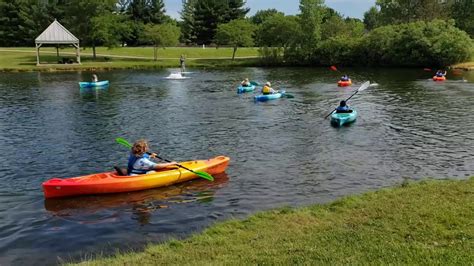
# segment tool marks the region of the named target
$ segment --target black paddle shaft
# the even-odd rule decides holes
[[[177,166],[187,170],[194,173],[196,172],[188,168],[177,163],[176,164]],[[157,155],[155,157],[166,162],[170,162],[169,163],[173,161],[168,160]],[[146,152],[150,155],[153,153]]]

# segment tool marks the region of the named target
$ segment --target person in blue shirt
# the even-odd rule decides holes
[[[343,81],[348,81],[351,79],[347,76],[349,75],[346,75],[346,74],[342,76],[340,80]]]
[[[154,171],[172,166],[177,164],[177,162],[163,163],[156,163],[150,160],[151,158],[155,158],[158,154],[148,152],[148,143],[144,140],[137,140],[131,148],[131,152],[128,160],[127,173],[129,175],[137,175],[146,174]]]
[[[442,77],[446,76],[447,72],[445,71],[439,70],[436,72],[436,76],[438,77]]]
[[[342,100],[340,103],[340,104],[336,109],[336,113],[348,113],[352,112],[352,111],[348,105],[347,106],[346,101]]]

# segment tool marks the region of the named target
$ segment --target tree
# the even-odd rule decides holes
[[[224,1],[210,0],[200,0],[195,2],[194,10],[193,14],[194,22],[194,35],[195,35],[197,44],[209,44],[213,41],[218,24],[229,22],[226,19],[227,15],[226,14],[228,7]]]
[[[122,15],[110,13],[107,13],[100,16],[94,17],[91,19],[92,29],[90,36],[94,43],[100,44],[112,48],[118,46],[121,42],[123,37],[125,37],[129,34],[130,30],[129,25],[125,21],[125,17]]]
[[[225,24],[220,24],[217,29],[216,34],[215,40],[217,44],[222,45],[230,45],[233,47],[233,51],[232,60],[234,60],[236,52],[238,47],[246,47],[254,45],[253,35],[255,30],[255,26],[248,21],[243,19],[238,19]]]
[[[100,43],[96,37],[97,35],[92,32],[98,28],[94,26],[93,22],[98,23],[97,19],[94,20],[93,18],[109,14],[116,9],[115,8],[116,0],[71,0],[67,2],[65,9],[65,24],[81,41],[84,46],[90,45],[93,49],[93,58],[96,59],[96,46],[100,44]]]
[[[182,37],[182,41],[187,44],[191,43],[195,41],[194,26],[195,22],[194,19],[195,1],[197,0],[182,0],[183,6],[181,13],[180,13],[182,21],[181,27]]]
[[[371,7],[368,11],[364,13],[364,21],[365,27],[367,30],[371,30],[375,28],[380,24],[379,19],[379,12],[377,8],[375,7]]]
[[[130,0],[130,3],[128,4],[127,11],[131,19],[135,21],[140,21],[145,24],[150,23],[159,24],[164,22],[165,18],[165,12],[163,0]]]
[[[253,24],[259,25],[266,21],[269,18],[275,15],[283,15],[284,17],[284,13],[279,11],[275,9],[268,9],[264,10],[261,10],[257,11],[255,15],[251,17],[251,20]]]
[[[376,0],[376,4],[380,9],[380,22],[384,25],[413,22],[418,20],[429,21],[436,19],[444,19],[448,18],[449,12],[448,4],[441,1],[427,0],[419,0],[415,1],[411,0]]]
[[[242,0],[183,0],[183,6],[181,14],[183,35],[182,39],[187,43],[194,42],[200,44],[210,44],[214,39],[216,30],[218,25],[237,19],[243,19],[250,9],[244,7],[246,1]]]
[[[144,41],[148,41],[152,43],[154,47],[154,60],[157,61],[157,52],[159,47],[175,46],[179,43],[180,31],[179,27],[173,24],[169,23],[160,24],[159,25],[153,24],[149,24],[145,25],[144,30]]]
[[[455,20],[456,24],[457,27],[465,31],[469,34],[470,34],[471,38],[474,38],[474,1],[455,1],[452,7],[452,16]]]
[[[299,7],[301,12],[300,16],[301,28],[304,34],[302,40],[301,45],[303,60],[311,60],[317,47],[318,42],[321,40],[321,29],[322,21],[324,13],[324,0],[300,0],[300,5]]]
[[[35,36],[33,31],[34,25],[26,2],[18,0],[4,0],[0,2],[0,46],[12,46],[31,45],[34,41]]]
[[[299,20],[296,16],[286,16],[278,14],[269,18],[262,23],[258,29],[256,35],[257,45],[261,47],[260,51],[263,57],[276,61],[280,60],[282,55],[286,57],[289,49],[292,46],[296,46],[296,44],[300,39],[303,34],[301,28]]]
[[[227,0],[227,6],[228,4],[225,20],[227,22],[238,19],[243,19],[245,16],[250,10],[250,8],[248,8],[244,7],[246,1],[242,0]]]

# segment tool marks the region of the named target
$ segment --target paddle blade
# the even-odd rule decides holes
[[[194,173],[200,177],[210,181],[214,181],[214,177],[211,175],[205,172],[201,171],[193,171]]]
[[[131,148],[132,146],[129,142],[124,139],[119,137],[120,138],[116,138],[116,142],[128,148]]]
[[[330,69],[333,71],[338,71],[336,67],[337,66],[332,65],[331,67],[330,65]]]
[[[424,72],[425,71],[431,72],[433,70],[429,68],[424,68]]]
[[[368,88],[370,85],[370,81],[367,81],[361,85],[357,91],[359,92],[364,90]]]
[[[260,86],[260,84],[259,83],[254,81],[250,81],[250,84],[256,86]]]

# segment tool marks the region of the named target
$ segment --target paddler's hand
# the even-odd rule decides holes
[[[158,155],[155,153],[151,153],[150,156],[150,158],[156,158]]]

